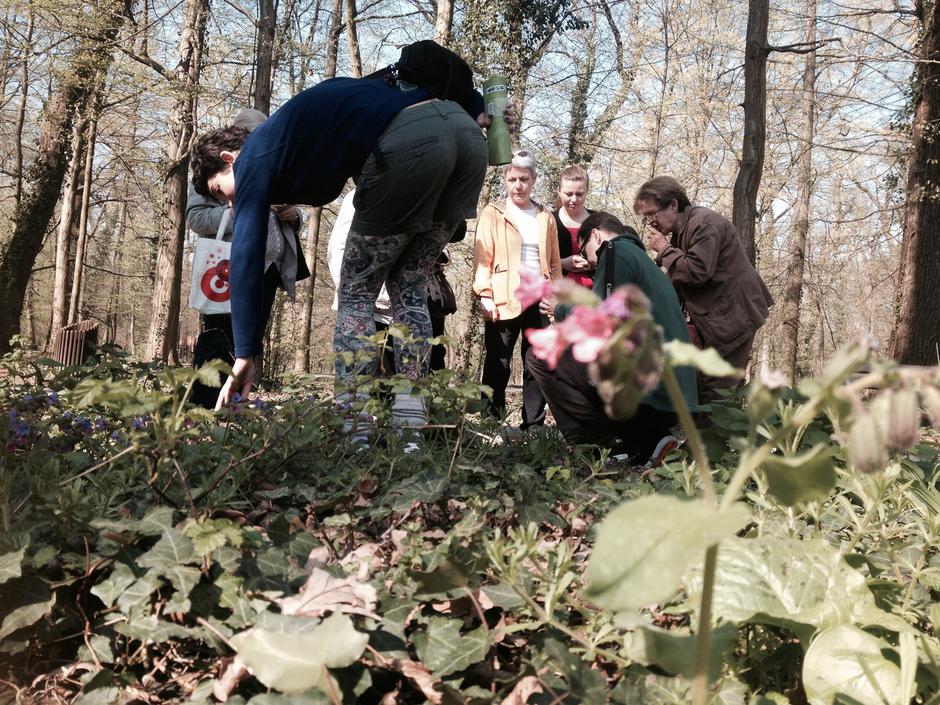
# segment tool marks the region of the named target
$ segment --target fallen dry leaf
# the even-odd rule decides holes
[[[543,691],[538,678],[530,675],[523,678],[517,683],[511,692],[506,698],[502,700],[501,705],[526,705],[528,698],[535,693],[542,693]]]
[[[377,604],[377,593],[374,587],[353,577],[338,578],[319,567],[314,567],[299,595],[278,599],[283,614],[302,616],[321,616],[327,612],[339,612],[362,615],[380,619],[374,612]]]
[[[429,669],[421,663],[409,660],[402,660],[398,662],[404,676],[408,678],[415,683],[427,700],[434,705],[440,705],[444,694],[436,690],[433,687],[436,682]]]
[[[213,680],[212,685],[212,692],[214,697],[222,703],[226,702],[228,698],[238,684],[248,673],[247,667],[237,656],[228,662],[223,668],[223,670],[219,677]]]

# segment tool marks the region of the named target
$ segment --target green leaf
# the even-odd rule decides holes
[[[119,533],[129,532],[144,535],[160,535],[172,528],[174,511],[171,507],[157,507],[149,512],[140,520],[117,519],[119,520],[99,519],[91,522],[91,526],[103,530]]]
[[[284,631],[274,631],[257,627],[233,637],[231,641],[238,653],[239,658],[250,668],[255,677],[265,685],[285,693],[299,693],[313,687],[328,693],[337,686],[330,677],[327,669],[346,667],[355,662],[366,647],[368,636],[355,630],[348,616],[337,613],[326,619],[312,631],[292,633]]]
[[[739,504],[719,513],[704,500],[683,501],[674,497],[648,496],[622,504],[605,518],[601,525],[586,573],[587,585],[584,595],[600,606],[619,611],[634,609],[666,600],[676,592],[683,575],[696,560],[700,560],[708,547],[732,536],[749,522],[749,512]]]
[[[808,501],[824,499],[835,486],[837,479],[830,450],[827,444],[820,444],[802,455],[788,457],[772,456],[761,467],[767,479],[770,493],[785,505],[792,506]]]
[[[55,602],[55,596],[45,581],[34,577],[19,577],[5,582],[0,590],[0,613],[3,617],[0,623],[0,641],[18,630],[32,625],[42,618],[52,607]]]
[[[891,648],[887,642],[851,625],[840,625],[823,631],[813,640],[804,658],[803,671],[803,683],[810,705],[826,705],[849,702],[855,705],[882,705],[902,702],[902,679],[900,669],[885,657],[882,652]]]
[[[782,626],[794,632],[805,644],[814,631],[842,624],[880,625],[896,631],[910,628],[901,619],[878,608],[863,576],[847,564],[839,552],[821,539],[801,540],[794,538],[766,535],[752,539],[733,539],[723,543],[718,556],[713,608],[716,617],[738,623],[752,622]],[[702,590],[699,567],[689,583],[690,598],[695,601]]]
[[[420,660],[431,669],[437,679],[463,670],[485,658],[490,646],[486,633],[482,627],[462,635],[459,633],[463,621],[433,616],[429,621],[427,632],[414,634],[413,640]]]
[[[742,377],[744,372],[731,366],[714,348],[700,349],[691,344],[677,340],[673,340],[663,344],[663,350],[672,366],[691,366],[701,370],[704,374],[716,377]]]
[[[7,553],[0,557],[0,584],[12,579],[20,577],[22,573],[22,566],[27,546],[23,545],[18,551]]]
[[[448,477],[431,470],[426,470],[405,480],[394,487],[387,493],[384,502],[397,512],[407,511],[415,502],[432,503],[440,499],[449,483]]]
[[[148,568],[169,580],[178,593],[175,597],[177,604],[185,599],[200,580],[201,574],[198,569],[184,564],[198,562],[199,558],[194,549],[191,541],[178,530],[169,528],[151,550],[138,557],[137,563],[142,567]],[[188,607],[176,609],[188,610]]]
[[[655,665],[670,673],[680,675],[691,679],[694,674],[697,636],[678,634],[650,626],[643,626],[624,636],[624,643],[626,654],[629,658],[645,665]],[[714,683],[719,677],[726,657],[734,644],[736,629],[734,625],[726,623],[719,626],[712,631],[709,647],[709,680]]]
[[[103,601],[106,607],[110,607],[114,605],[116,601],[125,591],[128,587],[134,583],[137,579],[131,567],[124,563],[118,563],[107,579],[103,580],[91,588],[91,593]]]

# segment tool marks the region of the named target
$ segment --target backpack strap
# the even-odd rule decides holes
[[[614,253],[615,247],[612,241],[609,240],[602,244],[602,250],[606,252],[605,267],[605,285],[604,298],[609,297],[612,292],[614,284],[613,280],[614,274]]]

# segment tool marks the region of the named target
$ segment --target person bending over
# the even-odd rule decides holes
[[[487,161],[486,143],[479,127],[489,124],[480,94],[470,88],[452,94],[456,101],[433,99],[428,89],[377,79],[335,78],[307,89],[290,100],[249,136],[243,131],[222,129],[207,134],[196,143],[193,158],[193,181],[198,191],[226,200],[234,205],[234,233],[231,264],[232,310],[236,355],[233,372],[220,393],[219,405],[228,402],[236,390],[246,394],[255,374],[253,358],[260,353],[266,315],[260,295],[267,210],[271,203],[325,204],[337,198],[349,177],[356,178],[355,214],[344,254],[334,346],[337,353],[354,353],[368,344],[361,337],[374,335],[373,306],[383,281],[388,287],[395,319],[409,326],[415,339],[430,338],[431,326],[426,303],[427,275],[460,220],[474,217]],[[416,379],[427,357],[419,343],[413,350],[396,349],[396,369]],[[338,355],[336,365],[337,387],[342,388],[366,371],[348,363],[350,356]],[[426,416],[421,400],[403,391],[409,422],[422,423]]]
[[[545,396],[558,428],[570,443],[585,443],[608,447],[616,454],[625,453],[641,463],[649,459],[657,461],[676,443],[668,431],[677,421],[674,407],[662,382],[642,400],[634,417],[625,421],[608,418],[604,410],[604,404],[588,374],[588,365],[575,360],[570,348],[564,352],[554,370],[530,351],[527,360],[530,371]],[[593,291],[603,299],[620,286],[634,284],[650,298],[653,321],[662,328],[664,341],[677,339],[689,343],[689,335],[676,293],[666,276],[653,264],[636,232],[608,213],[598,212],[589,216],[578,231],[581,253],[595,268]],[[684,398],[692,410],[698,406],[695,370],[688,367],[680,367],[675,370]],[[556,309],[556,320],[563,320],[570,307],[560,304]]]

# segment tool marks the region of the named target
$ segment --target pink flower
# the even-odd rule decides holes
[[[552,282],[542,277],[539,273],[523,270],[520,274],[520,286],[516,289],[515,295],[520,302],[524,310],[533,304],[538,302],[549,294],[552,289]]]
[[[599,309],[607,315],[620,320],[627,320],[630,316],[630,311],[627,305],[628,291],[625,287],[621,287],[612,293],[600,303]]]
[[[550,369],[554,369],[557,365],[561,355],[567,347],[568,341],[563,337],[560,326],[554,325],[543,329],[527,329],[524,333],[532,346],[533,354],[538,358],[546,362]]]
[[[588,306],[575,306],[561,324],[562,332],[565,339],[573,344],[572,355],[578,362],[589,363],[594,361],[612,334],[613,330],[610,317],[602,311]]]

